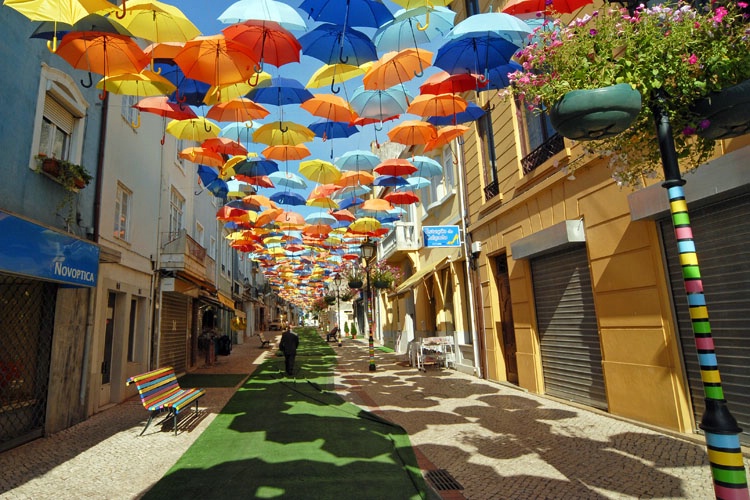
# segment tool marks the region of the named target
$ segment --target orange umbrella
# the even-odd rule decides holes
[[[194,163],[220,168],[224,165],[224,158],[218,153],[214,151],[200,147],[190,147],[183,150],[178,154],[179,158],[182,158]]]
[[[264,107],[247,98],[240,97],[232,100],[214,105],[206,114],[206,117],[221,122],[240,122],[251,121],[264,118],[271,113]]]
[[[406,159],[395,158],[397,159],[389,159],[382,162],[376,167],[374,168],[374,172],[380,175],[402,176],[412,174],[419,169]]]
[[[431,94],[422,94],[416,97],[407,108],[407,112],[413,114],[421,116],[448,116],[455,115],[466,110],[468,103],[465,99],[457,95],[449,93],[435,95]]]
[[[437,128],[433,125],[427,122],[415,120],[407,120],[396,126],[388,132],[388,136],[391,141],[406,145],[425,144],[437,137]]]
[[[202,148],[221,154],[228,155],[247,155],[248,151],[243,145],[236,141],[225,137],[218,137],[214,138],[209,138],[203,141],[201,145]]]
[[[253,67],[258,63],[248,48],[240,43],[225,39],[223,35],[213,35],[209,36],[199,36],[185,43],[184,48],[174,57],[174,61],[182,70],[186,77],[214,85],[220,85],[246,81],[255,73]]]
[[[336,211],[330,213],[335,218],[340,221],[345,221],[352,222],[357,218],[348,210],[345,209]]]
[[[284,210],[280,208],[273,208],[260,213],[256,221],[255,225],[259,227],[264,226],[272,222],[284,212]]]
[[[322,117],[329,121],[342,122],[348,123],[352,121],[356,118],[356,114],[351,108],[348,102],[343,98],[335,95],[327,94],[317,94],[300,105],[301,108],[316,116]]]
[[[433,55],[430,51],[408,48],[397,52],[389,52],[384,55],[369,68],[363,77],[364,89],[369,90],[384,90],[423,75],[424,68],[431,65]]]
[[[393,205],[388,201],[384,199],[373,198],[367,200],[362,204],[360,208],[367,211],[388,211],[394,209]]]
[[[295,146],[288,145],[272,146],[267,147],[262,151],[262,155],[269,159],[284,161],[293,160],[301,160],[312,155],[310,151],[303,143]]]
[[[332,230],[330,226],[322,224],[311,224],[305,226],[302,230],[302,234],[310,236],[320,238],[326,238]]]
[[[291,211],[283,211],[273,220],[276,222],[283,225],[303,226],[307,224],[303,216],[297,212]]]
[[[403,204],[405,205],[417,203],[421,200],[416,194],[411,191],[395,191],[385,195],[383,198],[393,204]]]
[[[334,184],[320,184],[315,186],[308,197],[308,199],[313,199],[329,197],[341,188]]]
[[[451,126],[442,127],[437,133],[436,137],[425,144],[424,151],[425,152],[444,146],[454,139],[461,136],[469,130],[469,127],[464,125],[453,125]]]
[[[339,179],[335,183],[337,186],[348,187],[359,185],[368,185],[374,183],[374,176],[368,172],[364,171],[345,171]]]
[[[245,203],[257,205],[262,207],[263,206],[271,208],[279,208],[276,204],[267,197],[262,195],[256,194],[252,194],[254,195],[249,195],[242,198],[243,202]]]
[[[173,59],[184,47],[184,42],[173,42],[165,42],[153,43],[145,48],[144,52],[151,60],[156,59]]]

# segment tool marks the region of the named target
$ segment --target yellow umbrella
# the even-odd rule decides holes
[[[301,162],[299,166],[299,173],[310,180],[322,184],[330,184],[335,182],[341,178],[342,174],[332,163],[318,159],[309,160]]]
[[[326,86],[332,86],[336,84],[364,74],[366,69],[361,66],[357,66],[338,63],[330,65],[324,65],[313,73],[306,85],[307,88],[320,88]]]
[[[333,200],[329,197],[322,197],[318,198],[314,198],[306,200],[306,205],[311,206],[324,208],[331,209],[335,209],[339,208],[338,203]]]
[[[244,81],[242,82],[211,86],[204,97],[203,101],[205,104],[212,105],[242,97],[249,93],[258,84],[252,85]],[[267,72],[261,72],[257,77],[259,83],[269,80],[273,77]]]
[[[377,219],[370,217],[363,217],[356,220],[349,226],[349,231],[357,233],[367,233],[375,231],[381,227],[381,223]]]
[[[12,8],[33,21],[50,21],[55,23],[53,39],[47,43],[48,49],[54,53],[57,49],[57,22],[72,25],[83,18],[92,13],[111,9],[113,5],[106,0],[4,0],[3,5]]]
[[[427,7],[426,12],[425,23],[422,27],[418,22],[416,26],[418,30],[423,31],[428,28],[430,21],[430,13],[433,7],[438,6],[446,6],[454,0],[392,0],[397,4],[404,8],[405,10],[414,9],[420,7]]]
[[[198,117],[186,120],[172,120],[167,124],[166,131],[167,132],[179,139],[196,141],[200,143],[207,139],[217,137],[221,129],[218,125],[202,117]]]
[[[165,42],[186,42],[201,34],[199,30],[185,15],[180,9],[171,5],[154,0],[127,0],[125,16],[117,15],[119,21],[133,36],[158,43]],[[119,10],[116,6],[113,10]]]
[[[125,73],[112,76],[106,76],[97,83],[96,88],[106,90],[117,94],[130,95],[141,97],[164,95],[168,95],[172,93],[176,90],[176,86],[171,82],[158,74],[148,70],[144,70],[139,73]]]
[[[303,125],[292,122],[281,121],[265,124],[253,133],[253,140],[271,146],[296,146],[311,141],[315,136],[314,132]]]

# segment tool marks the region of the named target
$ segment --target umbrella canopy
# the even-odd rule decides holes
[[[341,171],[350,170],[371,170],[381,162],[378,156],[368,151],[360,150],[351,150],[353,151],[348,151],[335,160],[334,163]]]
[[[252,135],[257,128],[252,122],[247,121],[243,122],[233,123],[222,128],[219,136],[228,138],[246,144],[250,144],[252,141]]]
[[[446,145],[454,139],[461,136],[469,130],[469,127],[462,125],[453,125],[440,128],[436,137],[427,143],[425,144],[424,151],[426,152]]]
[[[366,62],[378,59],[375,46],[367,35],[354,29],[334,24],[324,23],[299,38],[304,54],[319,60],[326,64],[333,64],[338,63],[360,65]]]
[[[301,160],[312,155],[310,151],[304,144],[299,144],[295,146],[287,145],[270,146],[263,150],[262,153],[266,158],[283,161],[290,161]]]
[[[487,72],[487,87],[479,90],[499,90],[509,86],[510,83],[508,75],[514,72],[523,70],[522,66],[514,61],[512,61],[508,64],[492,68]]]
[[[370,63],[360,66],[337,63],[335,64],[326,64],[322,66],[312,74],[306,85],[307,88],[318,88],[326,86],[333,88],[334,85],[364,74],[366,70],[365,66]]]
[[[486,86],[487,82],[483,75],[467,73],[461,73],[452,75],[445,71],[440,71],[427,78],[423,84],[419,86],[421,94],[460,93],[473,90],[477,90]]]
[[[278,164],[272,160],[259,157],[253,158],[246,158],[233,165],[233,169],[236,174],[251,177],[258,177],[267,176],[275,172],[278,172]]]
[[[108,77],[106,76],[96,84],[96,88],[103,89],[118,94],[138,96],[158,96],[170,94],[176,90],[176,86],[171,82],[165,78],[151,71],[143,71],[139,73],[123,73]]]
[[[383,198],[393,204],[407,205],[417,203],[420,201],[419,197],[411,191],[395,191],[385,195]]]
[[[376,177],[373,183],[374,186],[391,187],[395,187],[404,186],[408,185],[408,181],[402,177],[398,176],[382,175],[377,177]]]
[[[375,118],[381,120],[404,113],[408,105],[406,100],[410,97],[405,90],[395,87],[384,90],[367,90],[361,85],[352,95],[350,102],[353,110],[361,117]]]
[[[309,224],[315,224],[326,225],[330,226],[338,221],[338,219],[332,215],[326,212],[321,211],[319,212],[315,212],[305,217],[305,221]]]
[[[421,177],[435,177],[443,175],[443,167],[439,162],[427,156],[418,155],[411,158],[411,162],[417,169],[416,174]]]
[[[305,189],[307,186],[306,182],[298,175],[290,172],[279,172],[281,171],[269,174],[269,178],[277,185],[292,189]]]
[[[203,165],[199,165],[197,171],[200,180],[203,185],[206,186],[220,177],[216,169]]]
[[[372,184],[374,180],[374,176],[366,171],[346,171],[341,175],[339,179],[335,181],[335,185],[342,187],[350,187],[359,185],[363,186]]]
[[[565,13],[572,13],[584,6],[592,3],[593,0],[509,0],[502,9],[503,13],[515,15],[540,12],[549,13],[553,12],[558,14]]]
[[[300,174],[312,181],[322,184],[328,184],[333,183],[340,179],[342,174],[332,163],[318,159],[300,162],[299,169]]]
[[[277,187],[273,183],[268,176],[246,176],[237,174],[236,179],[240,180],[249,184],[254,185],[260,187],[273,188]]]
[[[397,52],[390,52],[386,54],[373,64],[363,77],[364,88],[368,90],[384,90],[423,75],[423,70],[431,65],[433,53],[428,51],[415,48],[410,48]]]
[[[427,121],[432,124],[438,126],[463,123],[474,121],[484,116],[485,112],[483,109],[474,103],[468,103],[468,104],[465,110],[451,115],[441,116],[431,116],[427,118]]]
[[[358,197],[353,196],[343,200],[339,202],[339,209],[347,209],[356,206],[361,205],[364,201],[363,199]]]
[[[315,116],[321,117],[329,121],[348,122],[352,121],[356,116],[349,104],[345,99],[336,95],[326,94],[316,94],[310,99],[301,104],[300,107]]]
[[[345,0],[345,6],[341,0],[305,0],[300,4],[299,9],[308,14],[313,20],[341,25],[377,28],[392,20],[393,16],[384,4],[370,0]]]
[[[288,191],[281,192],[277,192],[272,194],[270,198],[273,202],[284,205],[296,206],[305,205],[306,203],[306,199],[302,195]]]
[[[202,117],[198,117],[186,120],[173,120],[167,124],[166,132],[174,136],[179,139],[196,141],[200,143],[209,138],[217,137],[220,129],[218,125]]]
[[[271,114],[266,108],[261,105],[256,103],[249,99],[243,97],[239,97],[234,99],[212,106],[206,114],[206,117],[221,122],[239,122],[252,121],[257,119],[261,119]]]
[[[202,105],[206,93],[210,88],[210,84],[186,77],[181,68],[172,62],[158,62],[154,64],[156,72],[176,85],[177,89],[170,97],[171,101],[185,104],[198,106]]]
[[[377,219],[370,217],[363,217],[354,221],[350,224],[348,228],[350,232],[359,233],[370,233],[377,230],[381,228],[381,223]],[[389,205],[391,203],[385,202]],[[384,200],[378,200],[381,201],[386,201]]]
[[[305,30],[307,25],[296,9],[282,2],[274,0],[240,0],[230,5],[217,19],[221,22],[227,24],[241,23],[247,20],[251,20],[272,21],[289,30]]]
[[[149,63],[146,55],[132,39],[123,35],[99,32],[71,32],[64,36],[58,47],[57,54],[69,63],[74,68],[101,74],[105,76],[114,75],[120,73],[138,73]]]
[[[253,140],[256,142],[266,144],[270,146],[277,146],[281,145],[290,146],[295,146],[310,141],[315,137],[315,133],[311,130],[303,125],[291,122],[273,122],[264,125],[257,129],[253,134]]]
[[[248,48],[250,52],[259,62],[259,66],[255,71],[262,71],[264,62],[278,67],[291,63],[300,61],[301,45],[295,36],[276,22],[261,20],[248,20],[241,23],[234,24],[222,30],[226,38],[240,43]]]
[[[246,81],[255,73],[254,68],[257,64],[257,60],[247,47],[235,41],[228,40],[222,35],[213,35],[211,36],[200,36],[188,41],[180,52],[174,57],[174,61],[178,64],[186,76],[213,85],[220,85]]]
[[[178,103],[169,102],[167,96],[158,96],[156,97],[147,97],[140,100],[137,104],[133,105],[134,108],[142,112],[148,112],[163,117],[178,120],[197,118],[192,108],[187,106],[181,107]]]
[[[454,27],[445,37],[449,40],[453,40],[467,36],[483,38],[489,36],[495,36],[505,39],[520,48],[528,42],[528,37],[532,32],[532,28],[526,23],[520,19],[512,15],[501,12],[490,12],[470,16],[458,23]]]
[[[465,99],[455,94],[449,93],[435,95],[431,94],[420,94],[414,99],[407,109],[408,113],[426,117],[441,116],[453,116],[466,110],[468,103]]]
[[[348,122],[328,121],[318,121],[309,125],[310,130],[314,132],[316,137],[320,137],[324,140],[348,137],[359,132],[358,128]]]
[[[132,33],[120,23],[116,17],[107,17],[98,13],[88,14],[88,15],[77,21],[72,25],[64,23],[49,21],[41,22],[30,36],[30,38],[39,38],[49,40],[53,40],[55,36],[61,37],[70,32],[86,32],[91,31],[102,32],[132,36]]]
[[[391,141],[406,145],[426,144],[437,136],[437,130],[435,126],[427,122],[415,120],[407,120],[396,126],[388,132],[388,136]]]
[[[394,20],[381,26],[373,38],[375,44],[379,52],[400,51],[407,48],[414,48],[434,42],[448,33],[453,26],[456,13],[445,7],[420,7],[407,10],[403,9],[396,12]],[[428,14],[431,18],[431,22],[427,23]]]
[[[119,21],[133,36],[158,43],[165,42],[185,42],[200,35],[200,31],[184,14],[180,9],[171,5],[154,0],[127,0],[127,7],[124,17],[117,16]]]
[[[374,170],[374,172],[380,175],[400,176],[409,175],[417,171],[417,167],[407,160],[405,159],[396,158],[386,160],[379,164]]]
[[[467,73],[484,74],[495,67],[510,63],[511,58],[520,48],[503,37],[489,34],[481,35],[473,35],[469,34],[458,38],[452,39],[439,48],[434,61],[434,66],[442,69],[451,74]]]
[[[277,106],[281,106],[289,104],[301,104],[314,96],[299,82],[293,79],[279,77],[275,77],[270,80],[264,82],[260,82],[247,96],[257,103],[268,104]]]
[[[408,177],[407,180],[408,188],[412,190],[416,190],[421,189],[428,187],[432,184],[429,180],[423,177]]]
[[[224,163],[224,159],[219,153],[200,147],[191,147],[183,150],[178,154],[178,157],[194,163],[202,164],[213,167],[221,167]]]
[[[201,147],[207,150],[215,152],[224,155],[246,155],[248,152],[244,146],[238,142],[228,138],[221,137],[207,139],[201,143]]]

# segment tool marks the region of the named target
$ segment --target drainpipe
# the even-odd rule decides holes
[[[467,229],[467,221],[469,218],[467,210],[467,202],[465,188],[464,157],[463,146],[463,141],[457,140],[457,163],[459,180],[458,184],[461,219],[461,229],[464,235],[463,242],[463,248],[467,282],[466,283],[468,303],[470,319],[470,325],[475,366],[475,374],[478,378],[482,378],[482,373],[480,359],[478,331],[475,307],[475,302],[473,280],[473,272],[471,268],[471,251]]]
[[[160,263],[161,257],[161,229],[163,216],[162,211],[162,199],[164,187],[164,145],[162,144],[160,149],[159,184],[157,228],[156,235],[156,256],[152,267],[151,316],[151,342],[149,342],[150,351],[147,357],[150,363],[149,370],[154,369],[158,366],[158,362],[157,355],[159,347],[161,322],[161,304],[162,300],[161,283]]]

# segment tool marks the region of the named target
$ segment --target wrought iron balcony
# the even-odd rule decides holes
[[[490,183],[486,185],[484,189],[485,201],[488,201],[494,197],[499,195],[499,185],[497,180],[495,180]]]
[[[529,174],[546,161],[565,148],[564,139],[561,135],[555,134],[535,149],[528,155],[521,160],[524,175]]]

